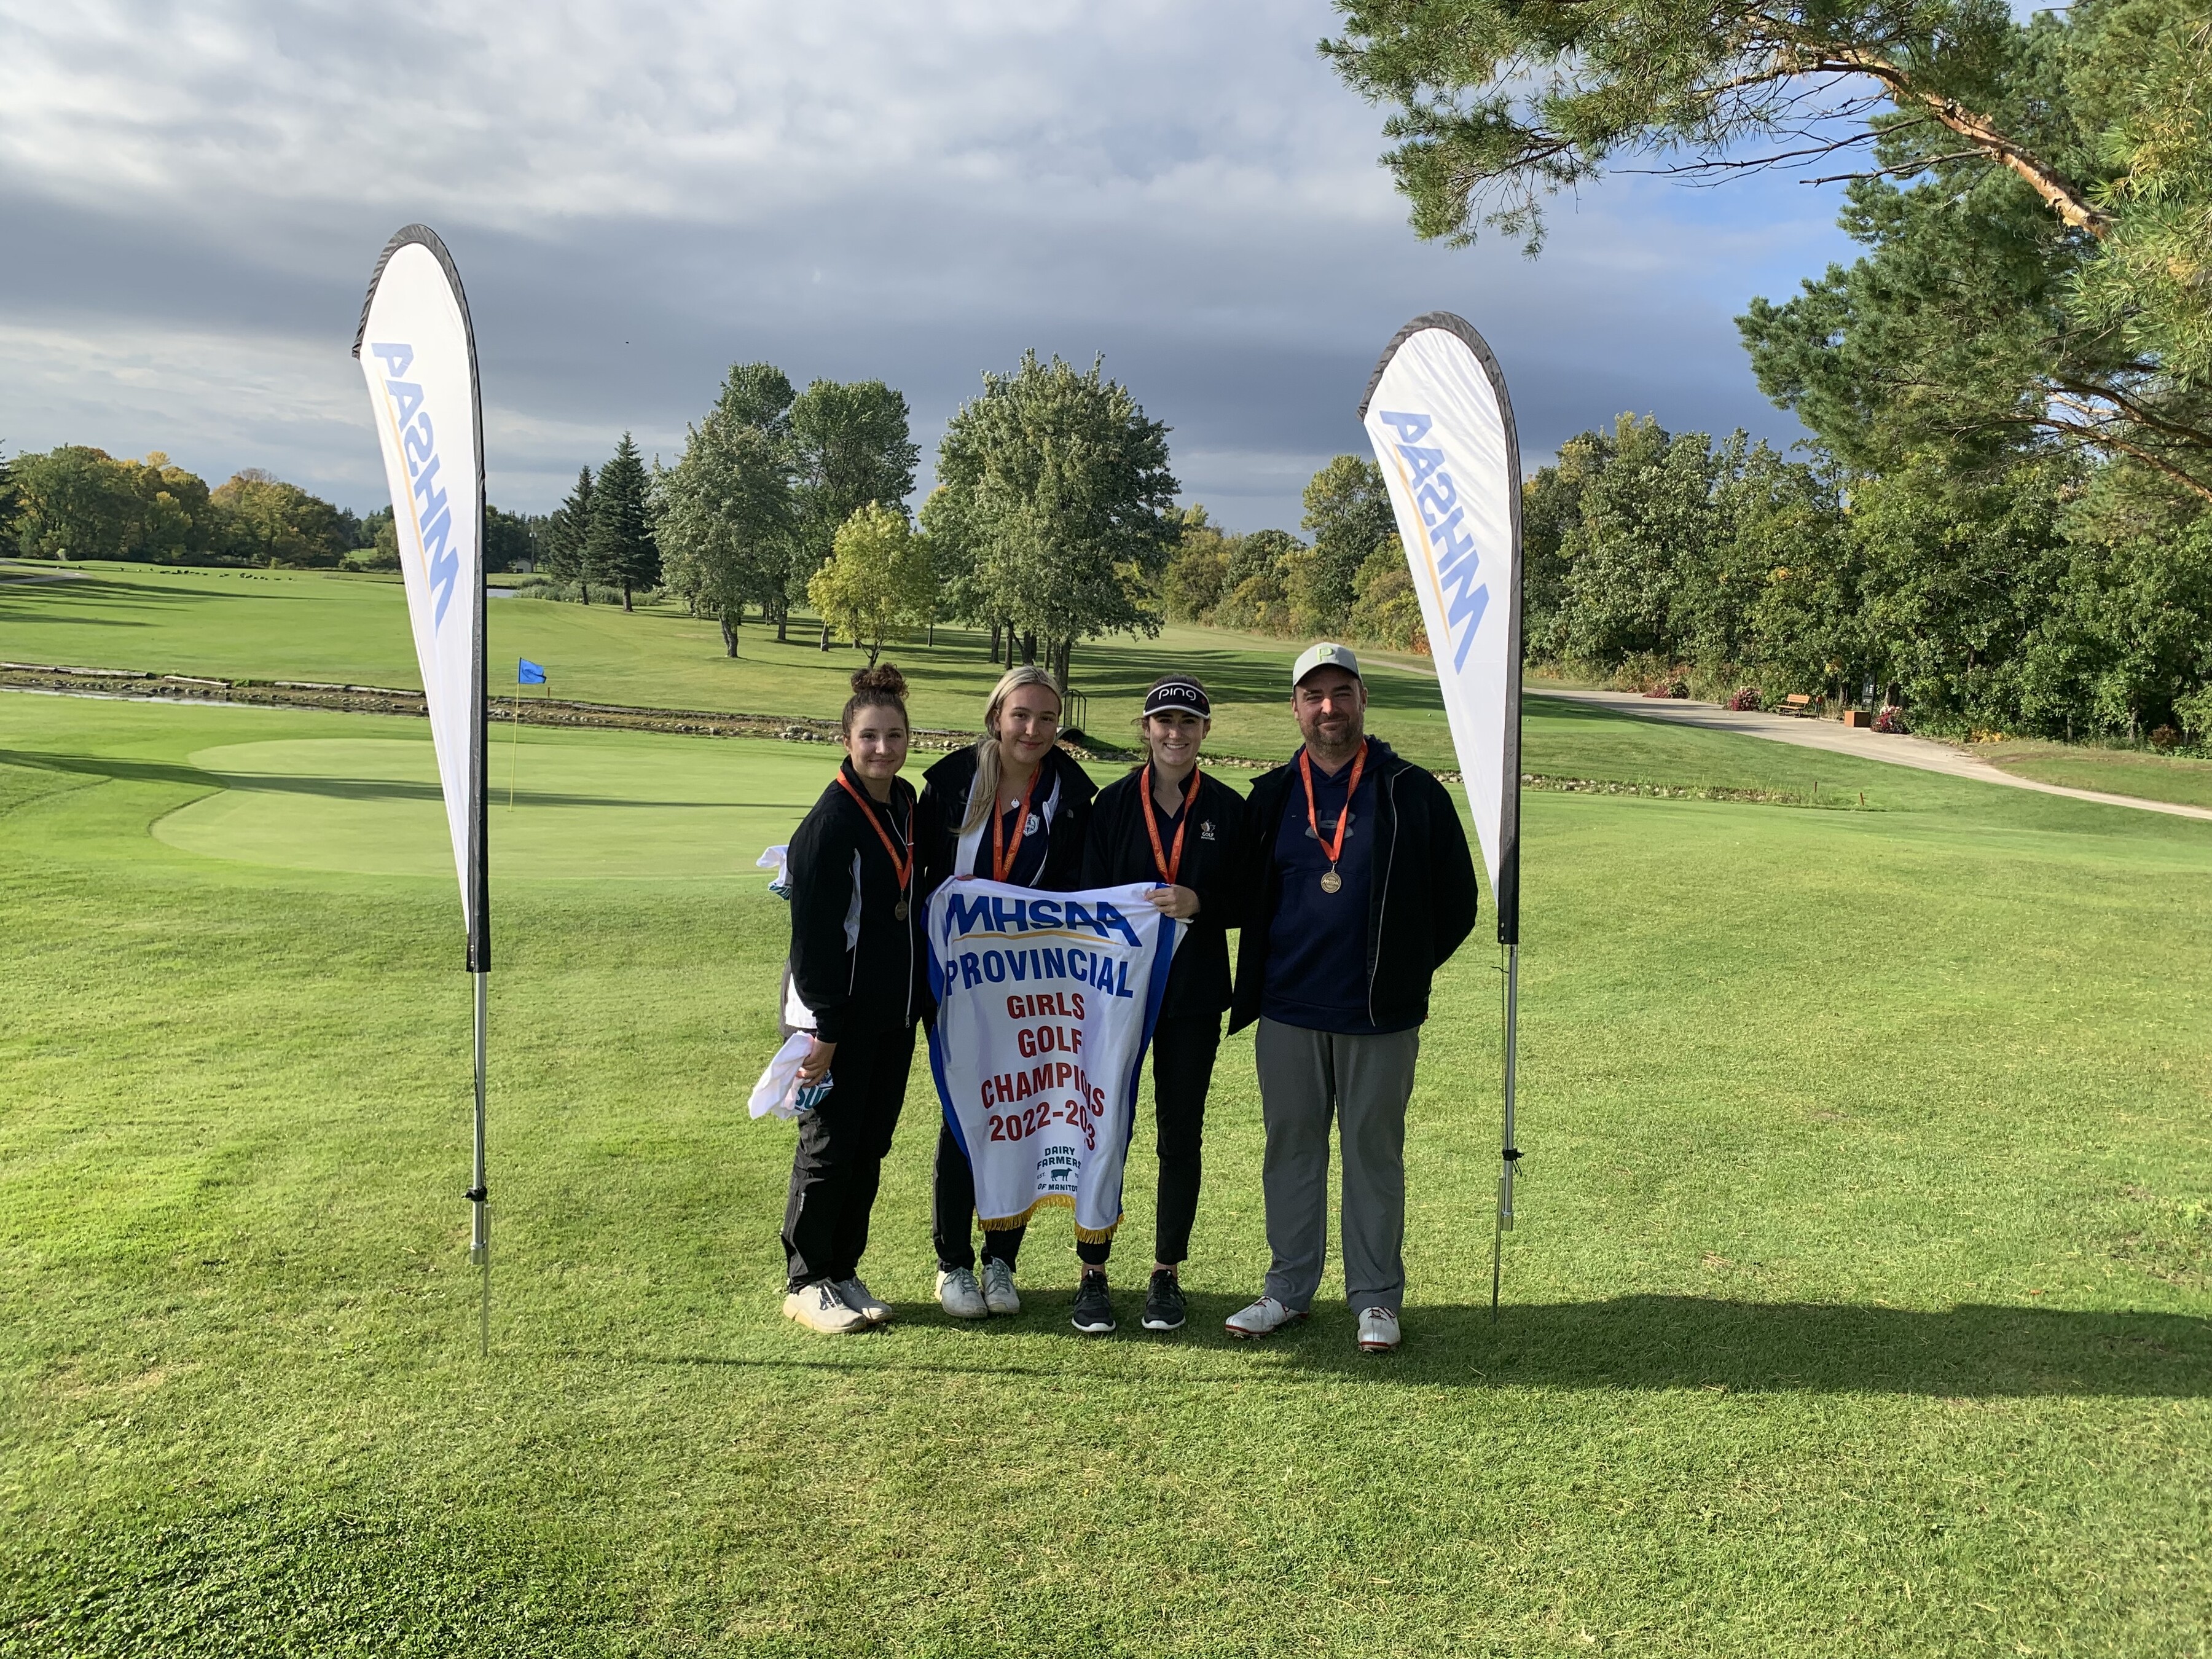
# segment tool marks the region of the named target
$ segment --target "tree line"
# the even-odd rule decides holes
[[[1222,531],[1199,506],[1182,514],[1180,540],[1162,580],[1160,600],[1170,618],[1283,637],[1329,636],[1425,653],[1427,648],[1418,601],[1379,469],[1371,459],[1350,454],[1335,457],[1304,489],[1302,527],[1312,536],[1310,544],[1280,528],[1238,534]]]
[[[876,653],[896,630],[954,620],[989,630],[993,660],[1041,662],[1066,685],[1079,643],[1110,633],[1156,634],[1162,623],[1155,590],[1183,532],[1164,424],[1147,416],[1125,386],[1106,377],[1099,361],[1085,370],[1029,352],[1010,373],[985,373],[983,392],[953,415],[937,453],[937,482],[916,515],[907,506],[919,459],[902,396],[880,381],[813,383],[799,393],[781,370],[764,362],[733,366],[712,410],[689,430],[681,458],[649,481],[647,514],[667,592],[696,613],[719,621],[731,655],[749,605],[785,640],[793,605],[805,601],[821,619],[825,649],[834,629]],[[593,501],[599,483],[580,478],[579,491]]]
[[[156,450],[141,459],[114,457],[97,447],[66,444],[46,452],[0,457],[0,541],[27,558],[149,562],[170,564],[397,570],[398,559],[390,507],[361,517],[258,468],[246,468],[216,487]],[[536,520],[489,507],[485,536],[488,568],[529,568],[536,550]]]

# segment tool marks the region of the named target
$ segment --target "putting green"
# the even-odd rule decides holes
[[[495,879],[715,879],[750,874],[763,848],[787,841],[836,769],[836,750],[763,743],[651,744],[565,732],[495,743],[489,833]],[[343,739],[259,742],[198,750],[190,761],[228,786],[160,818],[152,833],[167,846],[211,858],[291,869],[453,878],[452,858],[428,732],[422,740]]]

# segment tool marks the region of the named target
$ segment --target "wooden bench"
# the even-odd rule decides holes
[[[1799,717],[1811,717],[1814,713],[1814,698],[1807,694],[1790,694],[1770,712]]]

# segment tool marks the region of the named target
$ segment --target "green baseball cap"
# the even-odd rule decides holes
[[[1310,647],[1297,659],[1292,671],[1292,683],[1294,688],[1316,669],[1323,666],[1331,666],[1341,669],[1364,682],[1356,655],[1348,647],[1331,642],[1321,642]]]

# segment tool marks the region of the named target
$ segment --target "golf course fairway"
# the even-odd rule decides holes
[[[927,1188],[937,1109],[916,1066],[863,1272],[899,1318],[866,1338],[812,1338],[778,1316],[790,1126],[747,1119],[744,1097],[771,1050],[787,915],[753,864],[830,779],[828,746],[532,728],[493,747],[489,1357],[478,1358],[479,1279],[466,1264],[470,1007],[455,886],[422,720],[9,695],[0,705],[0,1654],[126,1655],[2202,1655],[2212,1617],[2212,1136],[2207,1131],[2212,826],[1838,759],[1820,782],[1848,809],[1532,791],[1526,799],[1521,1226],[1507,1237],[1501,1316],[1488,1308],[1500,1058],[1491,915],[1440,978],[1411,1111],[1406,1347],[1363,1357],[1333,1277],[1307,1326],[1249,1346],[1219,1331],[1266,1268],[1249,1033],[1223,1044],[1182,1334],[1146,1338],[1133,1318],[1152,1244],[1150,1100],[1142,1101],[1115,1279],[1122,1333],[1090,1340],[1066,1323],[1077,1264],[1060,1217],[1030,1230],[1021,1317],[957,1327],[932,1302]],[[1808,763],[1770,744],[1531,702],[1528,765],[1548,775],[1736,788],[1790,783]]]

